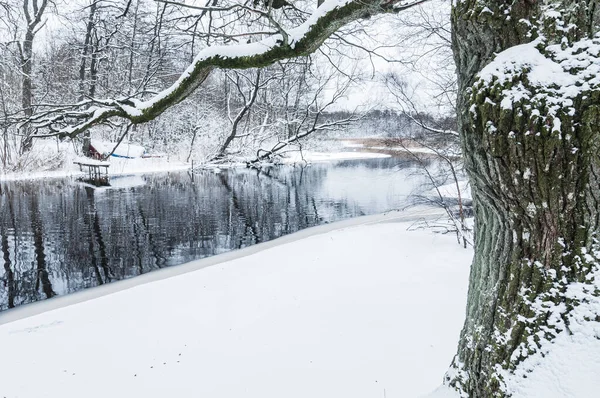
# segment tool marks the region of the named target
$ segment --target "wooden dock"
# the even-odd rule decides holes
[[[85,181],[91,183],[95,185],[108,185],[108,168],[110,164],[106,162],[97,161],[89,159],[91,161],[78,161],[72,162],[80,167],[80,171],[84,171],[84,169],[87,169],[88,177],[88,181]]]

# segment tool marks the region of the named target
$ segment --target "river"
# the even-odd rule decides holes
[[[0,249],[3,259],[0,268],[0,311],[145,273],[267,241],[315,225],[406,207],[411,202],[410,195],[424,179],[415,174],[414,164],[406,160],[394,158],[341,161],[300,166],[279,166],[260,171],[248,169],[226,169],[219,172],[206,170],[192,174],[185,172],[113,177],[109,188],[94,188],[71,178],[0,182]]]

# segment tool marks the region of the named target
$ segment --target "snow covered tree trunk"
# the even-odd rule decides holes
[[[88,58],[91,52],[95,55],[92,44],[92,37],[95,27],[95,19],[98,2],[93,0],[89,8],[89,14],[88,21],[86,25],[86,32],[81,57],[79,71],[79,101],[83,101],[88,91],[86,88],[86,66]],[[91,136],[89,131],[85,131],[83,138],[83,145],[82,149],[85,156],[90,156]],[[95,82],[90,81],[90,86],[89,93],[92,98],[94,93],[91,93],[93,85],[95,86]],[[90,68],[90,72],[93,70],[93,64]]]
[[[459,76],[459,122],[466,165],[471,178],[476,217],[475,253],[471,273],[466,319],[456,356],[445,381],[468,397],[510,397],[514,381],[527,376],[538,358],[546,354],[555,338],[564,333],[584,333],[590,322],[599,322],[600,274],[598,270],[598,229],[600,222],[600,79],[600,40],[595,38],[598,2],[594,0],[455,0],[452,13],[454,50]]]
[[[32,31],[28,30],[22,45],[21,58],[22,85],[21,92],[22,107],[25,118],[31,117],[33,113],[32,103],[33,95],[32,73],[33,41],[34,35]],[[21,150],[24,152],[30,149],[32,144],[31,134],[31,130],[27,127],[22,129],[23,138]]]
[[[30,0],[23,0],[23,10],[26,24],[26,28],[23,42],[19,46],[21,62],[22,84],[21,92],[22,96],[22,106],[24,115],[26,119],[30,118],[33,114],[33,64],[33,41],[40,28],[40,24],[48,2],[48,0],[42,0],[38,5],[38,0],[32,0],[30,5]],[[20,147],[22,152],[28,151],[32,145],[32,139],[31,135],[33,131],[28,125],[21,129],[24,137]]]

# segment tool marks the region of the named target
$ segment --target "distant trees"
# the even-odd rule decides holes
[[[13,90],[7,85],[16,85],[17,81],[20,88],[20,96],[21,108],[24,118],[30,118],[34,111],[33,104],[33,66],[34,60],[33,43],[36,36],[43,25],[43,17],[48,5],[48,0],[11,0],[0,3],[0,20],[2,24],[0,30],[6,38],[1,44],[2,55],[10,55],[2,63],[3,79],[4,83],[3,94]],[[7,139],[10,128],[11,119],[16,116],[14,109],[14,104],[9,104],[15,100],[2,94],[2,103],[4,112],[3,129]],[[20,142],[20,151],[28,149],[31,145],[31,136],[35,131],[28,125],[23,125],[20,130],[20,134],[23,138]],[[4,147],[5,152],[9,150],[9,143],[5,138]],[[6,163],[8,153],[4,153],[3,159]]]
[[[161,63],[153,55],[151,73],[141,73],[137,65],[141,57],[134,57],[130,54],[144,51],[138,47],[136,37],[146,33],[138,31],[144,20],[140,15],[142,2],[128,2],[124,13],[114,16],[115,20],[129,16],[128,23],[123,23],[115,37],[129,29],[129,39],[113,43],[109,48],[117,54],[128,54],[127,58],[118,57],[111,59],[110,70],[121,72],[107,75],[113,80],[106,91],[109,101],[92,98],[66,106],[44,104],[38,107],[38,112],[28,120],[32,127],[51,135],[74,137],[95,126],[106,123],[111,123],[118,118],[134,124],[145,123],[155,118],[167,109],[188,97],[209,75],[214,69],[241,69],[272,64],[280,60],[305,56],[311,53],[336,30],[346,22],[384,11],[398,10],[412,6],[420,1],[401,6],[374,1],[370,2],[350,2],[342,7],[337,7],[337,3],[324,3],[322,7],[333,8],[333,12],[324,14],[317,25],[314,21],[306,21],[315,5],[310,2],[300,1],[280,9],[258,9],[235,3],[219,3],[218,7],[184,6],[185,11],[181,9],[182,4],[165,1],[161,12],[157,13],[159,21],[165,21],[164,12],[168,9],[173,9],[170,20],[181,23],[176,28],[173,24],[173,36],[168,46],[163,44],[164,51],[172,51],[197,48],[196,32],[199,25],[204,25],[200,38],[211,47],[203,46],[202,55],[172,87],[158,95],[146,81],[150,78],[159,76]],[[186,21],[193,24],[184,30],[193,32],[192,38],[176,30]],[[160,37],[157,29],[152,31],[157,40],[150,40],[150,50],[154,51]],[[219,47],[219,43],[241,43],[233,46]],[[166,35],[164,24],[159,23],[160,31]],[[112,15],[120,8],[111,6]],[[182,58],[168,57],[176,63]],[[250,21],[253,29],[245,29]],[[174,7],[164,9],[164,4]]]
[[[124,131],[134,140],[147,139],[146,145],[157,150],[176,150],[174,146],[187,146],[188,158],[226,158],[227,153],[239,153],[238,148],[243,147],[247,154],[254,152],[258,159],[265,159],[316,131],[330,130],[348,125],[356,119],[355,115],[341,117],[340,123],[334,123],[330,113],[334,102],[343,97],[358,78],[357,69],[345,71],[346,76],[339,75],[338,58],[344,55],[342,40],[328,52],[322,50],[318,55],[320,65],[330,63],[331,68],[315,67],[313,60],[298,53],[292,62],[279,55],[269,62],[274,64],[263,72],[256,95],[251,104],[240,105],[251,98],[242,77],[239,90],[235,88],[236,76],[256,74],[256,70],[229,72],[210,66],[205,71],[212,71],[203,90],[193,93],[193,100],[180,102],[194,91],[183,90],[163,120],[150,120],[168,108],[154,104],[157,114],[144,116],[146,123],[140,123],[138,105],[154,103],[150,99],[177,80],[179,73],[199,52],[225,44],[257,46],[269,36],[281,34],[304,22],[316,5],[313,1],[273,4],[242,5],[237,2],[209,2],[207,6],[183,6],[177,2],[138,0],[86,0],[53,9],[47,16],[60,23],[59,36],[44,33],[44,40],[37,45],[30,78],[31,88],[9,80],[23,75],[19,70],[20,61],[13,41],[8,41],[0,47],[6,61],[1,66],[5,72],[0,97],[19,87],[25,87],[32,105],[26,109],[7,96],[2,100],[3,158],[5,167],[24,167],[34,155],[19,155],[32,146],[29,134],[38,137],[70,137],[83,140],[83,152],[87,153],[91,131],[115,142],[120,139]],[[24,17],[22,7],[7,7],[5,21],[17,37],[22,33],[17,22]],[[132,112],[133,119],[111,114],[118,109]],[[183,120],[191,112],[202,116],[200,120]],[[290,54],[300,49],[287,45]],[[44,15],[40,18],[39,26],[44,26]],[[220,141],[220,149],[210,146]],[[26,129],[27,134],[19,133],[18,129]],[[223,109],[236,113],[229,116]],[[188,146],[192,141],[198,150]],[[223,128],[229,122],[231,129]]]
[[[287,78],[281,80],[270,107],[274,115],[271,133],[260,137],[261,143],[256,151],[256,156],[247,163],[251,165],[255,165],[260,162],[272,158],[278,153],[300,145],[303,139],[314,133],[336,131],[342,130],[360,119],[356,113],[351,111],[343,115],[336,115],[328,113],[330,107],[334,106],[338,100],[344,96],[352,83],[352,77],[335,77],[336,71],[331,71],[325,73],[308,69],[292,74],[285,71],[299,66],[280,63],[280,67],[284,76],[295,75],[299,82],[291,81]]]
[[[7,113],[0,120],[8,137],[12,136],[18,144],[13,157],[32,147],[32,134],[44,136],[33,121],[37,118],[31,116],[52,107],[76,106],[89,110],[97,96],[118,97],[138,96],[156,92],[166,85],[174,81],[174,73],[187,56],[177,51],[177,47],[185,44],[185,38],[181,36],[175,44],[176,33],[167,5],[140,0],[122,1],[89,0],[66,4],[48,11],[54,3],[48,0],[10,0],[0,6],[1,33],[0,50],[3,60],[2,64],[4,92],[15,86],[21,87],[19,113],[6,95],[1,102]],[[49,17],[62,25],[60,37],[50,36],[45,28]],[[42,30],[46,36],[42,42],[35,44],[34,39]],[[8,77],[17,75],[21,76],[18,83],[8,81]],[[4,140],[6,147],[11,142]]]

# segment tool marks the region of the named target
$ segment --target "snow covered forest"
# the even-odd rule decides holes
[[[140,0],[60,2],[46,0],[12,1],[0,2],[0,49],[1,159],[4,172],[60,168],[73,159],[66,154],[88,154],[90,138],[111,142],[126,141],[144,146],[148,152],[166,154],[184,162],[210,162],[236,157],[248,160],[269,160],[277,152],[332,145],[331,137],[409,137],[423,132],[423,124],[436,129],[455,129],[454,110],[455,81],[449,43],[448,5],[440,1],[441,10],[427,9],[413,14],[403,36],[383,34],[370,23],[358,23],[340,29],[316,51],[301,57],[283,58],[263,68],[249,66],[239,69],[217,68],[206,76],[201,89],[188,91],[174,102],[174,106],[156,112],[160,117],[149,117],[146,123],[115,118],[81,122],[115,100],[124,103],[118,108],[137,118],[133,104],[147,104],[161,96],[181,79],[181,74],[199,54],[232,45],[250,49],[280,29],[288,29],[304,22],[317,6],[314,1],[301,1],[267,7],[235,1],[183,6],[173,2]],[[414,73],[440,65],[431,82],[424,82],[417,88],[437,98],[434,105],[425,105],[401,73]],[[399,44],[412,36],[411,51],[398,52]],[[416,47],[428,46],[432,54],[422,61]],[[380,23],[390,28],[403,22],[385,17]],[[56,151],[57,143],[68,136],[73,144]],[[381,63],[392,65],[402,62],[402,68],[380,68]],[[83,135],[78,127],[87,126]]]
[[[0,387],[0,396],[77,397],[101,375],[112,383],[100,383],[89,396],[242,396],[259,397],[299,396],[471,398],[596,397],[600,385],[600,0],[0,0],[0,160],[2,165],[0,215],[0,353],[0,373],[10,380]]]

